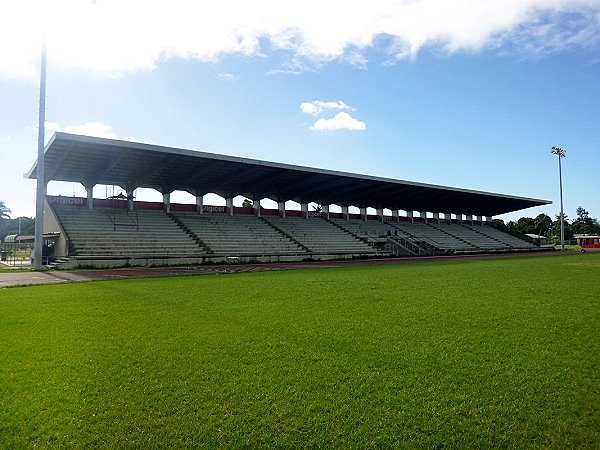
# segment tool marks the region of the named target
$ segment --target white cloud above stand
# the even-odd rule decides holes
[[[323,118],[318,119],[311,128],[312,130],[323,131],[352,130],[361,131],[366,130],[366,124],[363,122],[354,118],[345,112],[339,112],[334,117],[329,119]]]
[[[289,53],[296,61],[317,62],[341,61],[366,67],[368,51],[374,50],[390,62],[417,55],[420,50],[428,46],[445,53],[507,47],[524,54],[538,54],[578,47],[591,48],[600,44],[600,2],[596,0],[419,0],[406,1],[382,0],[375,2],[352,0],[292,0],[283,2],[271,0],[225,0],[201,2],[190,0],[51,0],[7,0],[0,3],[0,17],[5,18],[0,29],[0,77],[35,79],[43,34],[48,44],[48,56],[52,64],[110,74],[152,69],[167,58],[194,59],[210,63],[227,54],[263,57],[269,47]]]

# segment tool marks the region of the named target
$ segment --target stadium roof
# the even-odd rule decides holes
[[[241,195],[256,199],[269,198],[276,201],[292,200],[301,203],[313,202],[346,206],[385,208],[396,210],[419,211],[491,216],[552,203],[549,201],[399,180],[292,165],[134,142],[91,137],[57,132],[45,147],[45,181],[79,182],[88,188],[97,184],[121,186],[125,189],[153,188],[165,193],[177,190],[198,194],[213,193],[227,197]],[[37,162],[25,176],[31,179],[36,179]]]

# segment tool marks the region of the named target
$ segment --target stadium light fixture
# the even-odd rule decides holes
[[[551,153],[557,155],[558,158],[559,172],[560,201],[561,205],[560,220],[561,245],[561,250],[565,250],[564,237],[564,219],[563,198],[562,181],[561,158],[566,157],[566,151],[559,147],[551,146]]]

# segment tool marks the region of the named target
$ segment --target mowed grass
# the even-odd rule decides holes
[[[394,265],[127,280],[0,289],[0,447],[13,448],[303,447],[373,448],[424,447],[596,448],[600,445],[599,342],[600,254],[413,263]]]

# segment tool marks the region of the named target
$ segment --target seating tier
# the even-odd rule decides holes
[[[276,227],[295,239],[307,248],[313,253],[322,254],[372,254],[377,253],[376,249],[324,219],[316,218],[290,218],[271,217],[264,219]]]
[[[252,216],[234,216],[211,214],[177,213],[176,217],[210,248],[213,254],[233,256],[262,255],[294,255],[306,252],[303,248],[259,218]]]
[[[194,239],[183,231],[177,224],[162,211],[137,211],[93,209],[65,206],[53,206],[55,211],[68,237],[71,247],[71,254],[79,256],[150,257],[157,257],[164,256],[169,257],[184,256],[191,257],[204,255],[204,251]]]

